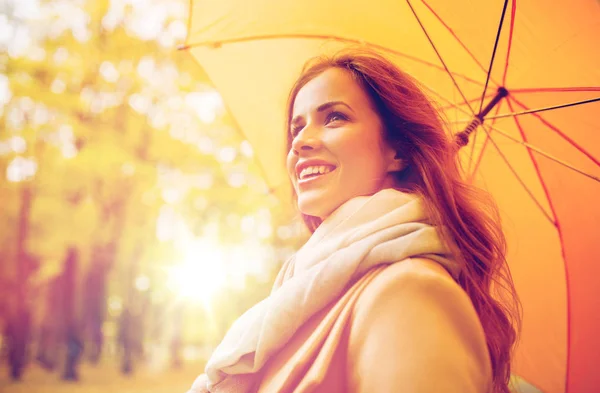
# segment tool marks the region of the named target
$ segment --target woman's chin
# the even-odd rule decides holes
[[[302,214],[317,217],[321,219],[325,219],[331,212],[333,210],[331,206],[320,198],[311,198],[307,196],[300,195],[298,199],[298,209]]]

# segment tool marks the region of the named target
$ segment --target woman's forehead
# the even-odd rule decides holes
[[[311,80],[299,90],[294,100],[293,111],[294,116],[300,116],[312,112],[318,107],[328,102],[337,101],[343,102],[354,108],[369,104],[367,95],[348,71],[338,68],[329,68]]]

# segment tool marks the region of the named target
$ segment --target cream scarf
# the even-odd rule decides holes
[[[247,311],[234,323],[207,363],[204,374],[198,377],[189,393],[247,393],[253,382],[253,374],[259,371],[271,356],[289,340],[305,321],[343,293],[353,281],[359,278],[368,270],[378,265],[395,263],[411,257],[420,256],[435,260],[444,266],[456,279],[460,270],[443,244],[436,228],[429,224],[421,200],[413,195],[390,189],[385,189],[371,196],[354,198],[346,202],[330,215],[317,229],[305,245],[281,268],[271,295]]]

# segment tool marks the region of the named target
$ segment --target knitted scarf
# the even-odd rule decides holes
[[[460,270],[442,241],[439,233],[441,229],[431,225],[425,213],[422,200],[414,195],[391,189],[384,189],[371,196],[355,197],[342,205],[323,221],[307,242],[281,269],[270,296],[249,309],[233,324],[207,363],[204,374],[197,378],[189,393],[248,393],[254,382],[254,376],[274,353],[280,349],[309,318],[343,294],[350,284],[359,278],[368,270],[378,265],[396,263],[411,257],[424,257],[437,261],[456,279]]]

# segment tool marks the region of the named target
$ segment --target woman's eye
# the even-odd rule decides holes
[[[291,127],[291,135],[294,139],[297,136],[302,129],[304,127],[300,126],[295,126]]]
[[[326,120],[326,124],[328,124],[334,121],[347,120],[347,117],[343,114],[339,112],[332,112],[327,116]]]

